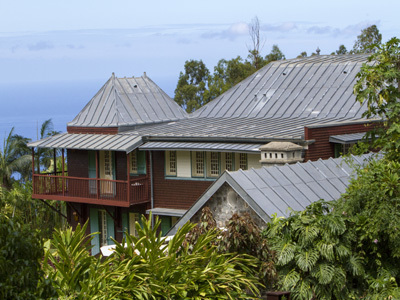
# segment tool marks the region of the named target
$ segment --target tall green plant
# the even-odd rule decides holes
[[[271,247],[277,251],[277,266],[279,274],[279,285],[281,289],[292,291],[292,299],[350,299],[356,295],[361,294],[366,285],[355,284],[363,281],[364,267],[360,256],[354,251],[352,243],[354,239],[353,233],[348,227],[352,225],[341,215],[332,212],[333,204],[322,200],[309,205],[303,212],[294,212],[287,219],[274,217],[267,232]]]
[[[131,236],[126,237],[127,247],[117,243],[114,261],[126,266],[128,271],[133,268],[135,276],[125,276],[122,281],[126,289],[120,296],[127,299],[136,298],[144,299],[148,297],[155,299],[250,299],[258,294],[257,280],[252,271],[256,260],[252,257],[228,253],[222,254],[218,253],[216,247],[213,243],[217,239],[216,231],[210,231],[199,236],[194,244],[190,247],[184,244],[185,237],[195,225],[187,222],[167,244],[157,231],[161,221],[157,220],[153,229],[151,223],[143,217],[142,221],[143,227],[136,223],[137,237]],[[137,280],[140,280],[140,291],[138,287]]]

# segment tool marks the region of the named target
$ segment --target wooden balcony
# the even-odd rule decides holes
[[[58,200],[63,201],[83,203],[104,205],[124,207],[128,207],[131,205],[145,203],[149,202],[148,182],[148,178],[131,179],[130,181],[97,179],[95,178],[84,178],[45,174],[33,174],[33,191],[32,198],[41,199]]]

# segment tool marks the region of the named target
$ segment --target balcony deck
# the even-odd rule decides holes
[[[71,202],[127,207],[136,204],[146,203],[149,202],[148,189],[148,177],[131,179],[130,181],[114,180],[110,180],[95,178],[86,178],[44,174],[33,174],[33,191],[32,198],[40,199],[57,200]]]

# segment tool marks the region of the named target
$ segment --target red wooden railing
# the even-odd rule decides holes
[[[40,198],[75,202],[123,206],[128,207],[129,205],[148,202],[148,178],[131,179],[129,182],[130,185],[128,189],[128,181],[118,180],[109,180],[103,179],[74,177],[49,174],[33,174],[33,198]]]

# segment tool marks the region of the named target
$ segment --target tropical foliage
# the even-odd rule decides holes
[[[322,201],[314,203],[303,212],[294,213],[287,219],[275,218],[267,233],[273,248],[277,250],[278,256],[277,266],[280,277],[279,286],[292,291],[294,299],[399,299],[400,295],[400,227],[400,190],[399,186],[400,172],[399,140],[400,134],[400,95],[399,91],[400,73],[399,39],[391,39],[387,44],[375,46],[376,52],[369,58],[369,63],[363,66],[358,76],[359,80],[355,87],[356,99],[362,103],[366,102],[368,109],[364,115],[369,118],[377,117],[384,120],[384,126],[377,128],[372,135],[372,144],[360,148],[382,148],[381,159],[374,159],[356,172],[357,177],[351,181],[346,193],[337,202],[327,203]],[[367,138],[364,143],[370,143]]]
[[[16,299],[18,300],[48,298],[51,294],[51,289],[44,277],[40,262],[43,257],[43,248],[38,233],[27,224],[23,225],[15,220],[0,213],[0,299]]]
[[[216,232],[211,231],[199,236],[196,242],[190,247],[182,245],[187,233],[196,225],[188,224],[182,227],[168,243],[165,242],[158,230],[161,222],[157,219],[153,229],[151,225],[150,217],[148,221],[143,217],[142,221],[143,227],[136,223],[137,237],[127,235],[121,244],[117,242],[115,252],[109,258],[94,257],[89,255],[90,241],[93,237],[85,234],[87,223],[82,227],[78,226],[74,232],[70,228],[66,231],[56,230],[50,245],[46,252],[44,265],[45,271],[49,279],[53,284],[58,296],[64,299],[250,299],[258,294],[258,287],[257,278],[252,271],[257,261],[253,257],[228,253],[220,254],[213,243],[216,239]]]

